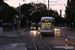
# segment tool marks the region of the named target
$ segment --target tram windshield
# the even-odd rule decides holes
[[[48,22],[46,21],[42,21],[42,29],[51,29],[51,22],[50,21]]]
[[[31,27],[35,27],[35,25],[31,25]]]

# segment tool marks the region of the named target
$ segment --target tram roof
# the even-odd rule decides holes
[[[55,19],[55,18],[48,16],[50,17],[46,16],[41,18],[42,20],[47,19],[51,19],[49,20],[54,19]]]

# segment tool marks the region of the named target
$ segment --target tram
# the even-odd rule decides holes
[[[36,30],[36,23],[31,23],[30,28],[32,30]]]
[[[41,35],[54,35],[54,24],[55,18],[51,17],[45,17],[47,16],[41,18],[41,30],[40,31]]]
[[[42,29],[41,28],[41,22],[39,22],[38,25],[38,30]]]

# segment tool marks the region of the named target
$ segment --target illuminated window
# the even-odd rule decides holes
[[[42,22],[50,22],[50,20],[42,20]]]
[[[51,22],[42,22],[42,29],[50,29],[51,27]]]
[[[35,23],[32,23],[32,25],[35,25]]]

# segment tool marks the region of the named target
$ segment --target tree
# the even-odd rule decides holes
[[[28,20],[32,19],[30,18],[31,14],[32,10],[31,12],[33,6],[29,3],[30,4],[23,4],[21,7],[21,12],[24,16],[25,15],[21,20],[23,22],[21,24],[25,25],[27,20]]]
[[[3,0],[0,0],[0,5],[4,4],[3,3]]]
[[[3,2],[3,7],[4,9],[2,13],[3,13],[1,19],[3,19],[4,22],[13,22],[14,15],[16,14],[16,10],[12,7],[11,8],[8,4],[4,3]]]
[[[46,12],[46,9],[47,11],[46,5],[42,3],[37,4],[33,3],[28,3],[30,4],[23,4],[21,7],[21,13],[26,16],[25,17],[26,20],[23,21],[30,20],[28,21],[33,21],[36,22],[34,21],[39,22],[40,19],[41,21],[41,17],[44,16],[44,8]]]
[[[47,8],[46,5],[44,3],[39,3],[38,4],[36,3],[36,4],[35,3],[32,4],[34,8],[33,8],[33,11],[34,13],[32,13],[32,16],[34,19],[31,19],[37,22],[39,22],[41,20],[41,17],[45,16],[46,15]],[[35,20],[34,19],[35,19]]]
[[[41,17],[48,16],[48,10],[45,4],[43,3],[35,3],[31,2],[33,3],[23,4],[21,7],[21,13],[26,16],[21,20],[23,22],[21,24],[25,25],[27,21],[27,20],[35,22],[37,22],[41,21]],[[49,15],[50,16],[54,17],[54,19],[55,17],[57,22],[55,23],[61,23],[62,22],[61,18],[62,19],[59,15],[57,11],[50,9],[49,12],[50,12]],[[54,14],[54,15],[53,16],[53,14]]]
[[[66,20],[67,23],[72,22],[70,23],[75,22],[73,20],[75,19],[74,15],[75,17],[75,0],[68,0],[65,12],[66,12],[66,18],[67,22]]]

